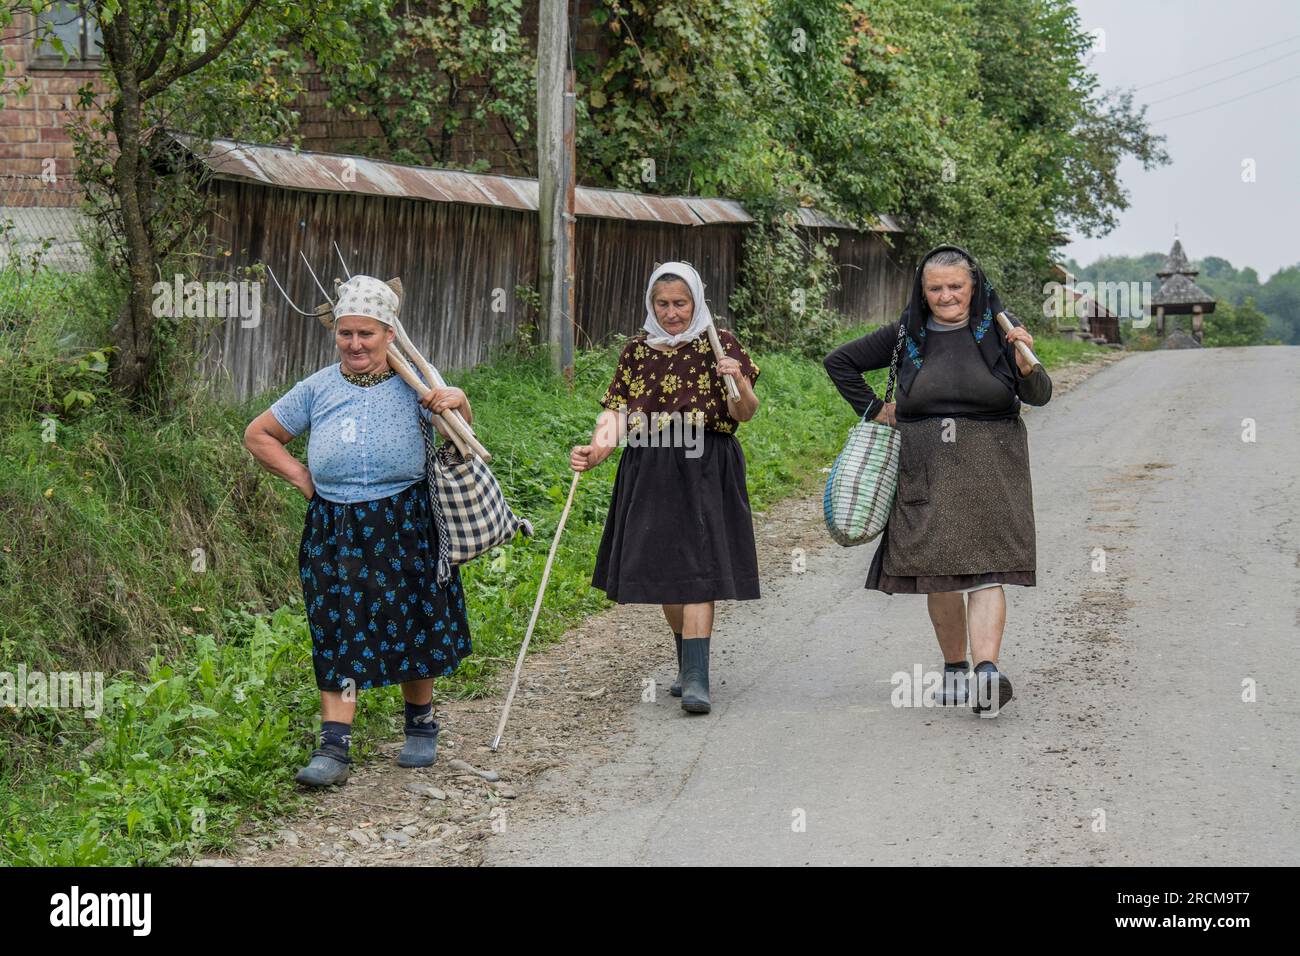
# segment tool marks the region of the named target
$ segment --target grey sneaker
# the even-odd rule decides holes
[[[350,758],[340,758],[337,753],[317,748],[312,753],[312,759],[307,765],[299,770],[295,778],[297,782],[308,786],[321,787],[344,784],[350,775]]]

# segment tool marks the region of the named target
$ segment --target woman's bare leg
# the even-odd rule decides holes
[[[714,606],[713,602],[680,605],[682,610],[682,630],[683,638],[710,638],[713,624]]]
[[[676,634],[681,634],[683,626],[683,604],[664,604],[662,608],[665,619],[672,631]]]
[[[415,705],[423,705],[431,702],[432,698],[433,678],[402,682],[400,685],[404,699],[408,703]]]
[[[1005,594],[1002,585],[970,592],[968,600],[969,638],[974,665],[988,660],[997,663],[1004,629],[1006,612]]]
[[[356,705],[355,693],[349,694],[349,699],[345,699],[344,691],[321,691],[321,698],[322,702],[321,707],[322,721],[351,724],[355,715]]]
[[[927,595],[927,607],[945,663],[965,660],[968,633],[966,604],[962,592],[935,592]]]

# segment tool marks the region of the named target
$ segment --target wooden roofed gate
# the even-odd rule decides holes
[[[1163,282],[1151,299],[1150,306],[1157,328],[1157,335],[1162,339],[1166,338],[1166,315],[1192,315],[1191,339],[1198,347],[1203,342],[1203,316],[1215,312],[1216,300],[1196,284],[1194,280],[1200,271],[1193,267],[1184,250],[1179,237],[1175,235],[1173,245],[1165,262],[1156,274]]]
[[[335,242],[350,271],[384,278],[400,276],[404,285],[403,324],[435,365],[445,369],[466,369],[489,359],[496,348],[515,339],[531,315],[515,289],[538,285],[537,180],[404,165],[355,157],[217,140],[203,145],[177,134],[176,142],[207,169],[216,204],[209,228],[213,258],[223,279],[243,278],[257,263],[269,266],[294,304],[311,309],[323,299],[301,256],[328,288],[342,273]],[[702,276],[711,310],[723,326],[739,275],[745,230],[755,221],[739,203],[724,199],[655,196],[624,191],[577,187],[575,344],[585,347],[603,343],[617,333],[633,334],[643,322],[645,282],[658,262],[689,261]],[[228,316],[215,331],[203,360],[203,371],[219,391],[241,400],[284,384],[335,361],[334,346],[315,321],[295,313],[268,280],[256,324]],[[806,209],[800,219],[810,231],[833,231],[842,239],[835,253],[841,269],[841,288],[827,305],[843,314],[846,324],[892,321],[906,304],[912,275],[898,265],[882,233],[902,231],[886,216],[875,231],[863,232]]]

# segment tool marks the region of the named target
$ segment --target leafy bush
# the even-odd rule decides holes
[[[730,300],[738,334],[754,348],[767,351],[786,351],[816,359],[826,354],[835,338],[843,333],[843,317],[825,305],[838,280],[837,267],[831,253],[837,241],[832,235],[818,240],[797,225],[791,212],[774,217],[769,224],[751,226],[746,236],[740,281]]]
[[[0,863],[31,866],[154,865],[175,857],[227,846],[233,833],[244,821],[272,819],[298,803],[287,771],[302,762],[311,746],[319,701],[310,666],[310,643],[301,607],[286,607],[266,617],[229,612],[224,643],[205,635],[192,638],[173,661],[158,652],[149,661],[142,676],[124,674],[106,684],[103,716],[94,723],[67,718],[70,725],[55,745],[68,753],[62,769],[32,768],[5,781],[7,796],[0,805]],[[402,708],[397,687],[359,696],[357,718],[359,757],[370,751],[372,740],[398,731]]]

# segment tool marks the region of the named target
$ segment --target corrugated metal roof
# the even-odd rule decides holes
[[[827,214],[809,207],[799,207],[796,214],[800,224],[812,228],[826,228],[853,231],[862,231],[849,224],[835,219]],[[899,232],[903,231],[889,215],[882,215],[876,217],[879,222],[868,231],[879,232]]]
[[[581,216],[640,221],[651,221],[693,226],[702,224],[701,220],[694,214],[687,200],[675,197],[661,197],[622,191],[581,187],[576,187],[575,192],[575,212]]]
[[[217,178],[243,180],[290,189],[325,192],[347,192],[499,207],[536,212],[540,188],[534,179],[404,165],[357,156],[303,151],[286,147],[213,140],[207,152],[199,152],[195,138],[175,132],[173,138],[210,169]],[[633,192],[577,186],[574,205],[578,216],[686,225],[745,224],[755,221],[739,202],[727,199],[692,197],[665,197]],[[858,231],[816,210],[801,208],[798,213],[802,225]],[[890,217],[882,215],[873,232],[902,232]]]
[[[705,223],[750,223],[754,221],[741,204],[735,201],[726,199],[692,197],[685,200],[698,217]]]

